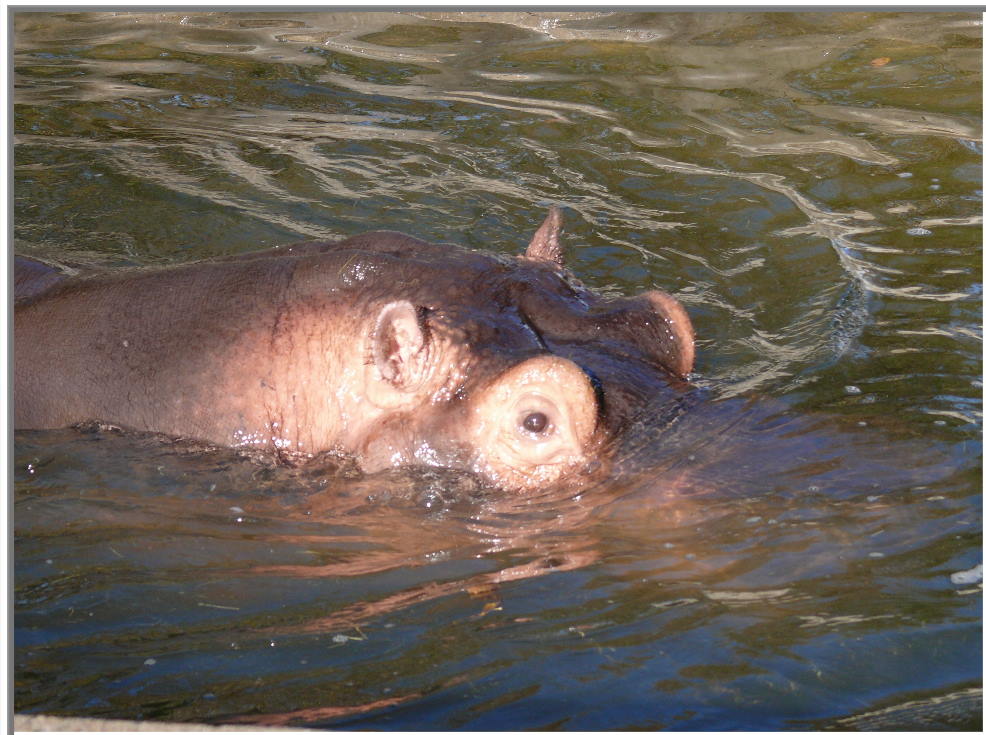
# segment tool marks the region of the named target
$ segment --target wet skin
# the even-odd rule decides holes
[[[279,249],[178,266],[68,277],[45,265],[18,257],[15,268],[14,399],[16,429],[56,428],[95,418],[134,429],[197,438],[220,444],[266,449],[286,460],[304,460],[327,450],[352,454],[366,472],[411,463],[468,469],[501,486],[521,490],[587,472],[644,405],[664,396],[671,400],[685,388],[694,353],[692,329],[683,307],[669,294],[653,290],[632,298],[603,298],[584,288],[562,264],[560,210],[552,209],[522,256],[510,257],[427,243],[395,232],[373,232],[338,242],[307,242]]]

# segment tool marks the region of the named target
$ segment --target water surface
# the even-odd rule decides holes
[[[505,253],[519,253],[551,203],[566,207],[568,263],[586,284],[613,295],[664,287],[686,304],[697,329],[696,399],[680,412],[652,406],[628,435],[620,465],[598,485],[510,498],[457,474],[420,468],[364,477],[345,462],[318,468],[270,467],[232,452],[164,438],[78,430],[18,433],[15,440],[15,708],[21,713],[375,729],[981,729],[981,565],[982,229],[982,60],[980,15],[966,13],[166,13],[18,13],[14,19],[15,250],[64,263],[107,267],[184,262],[316,237],[338,238],[378,228]]]

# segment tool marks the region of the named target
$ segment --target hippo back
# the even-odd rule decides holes
[[[19,302],[33,298],[43,293],[56,284],[68,278],[69,274],[57,268],[37,260],[23,256],[14,256],[14,294],[15,302]]]

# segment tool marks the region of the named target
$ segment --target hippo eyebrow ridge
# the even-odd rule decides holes
[[[606,412],[606,401],[604,388],[602,382],[594,372],[585,366],[579,364],[579,367],[588,378],[596,399],[597,419],[604,417]]]
[[[550,350],[542,334],[531,319],[522,309],[518,307],[517,312],[519,318],[522,326],[529,330],[533,334],[541,348],[550,353]]]

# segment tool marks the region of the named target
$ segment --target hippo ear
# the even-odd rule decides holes
[[[658,363],[677,376],[684,378],[692,371],[694,360],[694,332],[688,315],[681,303],[669,294],[659,290],[653,290],[642,294],[640,298],[645,299],[651,310],[661,316],[661,323],[656,335],[658,341],[653,345],[654,357]]]
[[[527,258],[552,262],[563,266],[563,257],[560,242],[560,236],[562,228],[562,213],[560,207],[552,207],[544,221],[534,235],[525,252]]]
[[[410,302],[402,300],[388,304],[380,311],[374,331],[371,336],[373,363],[380,378],[400,392],[408,393],[419,389],[427,376],[429,353],[427,335],[419,317],[418,311]]]

